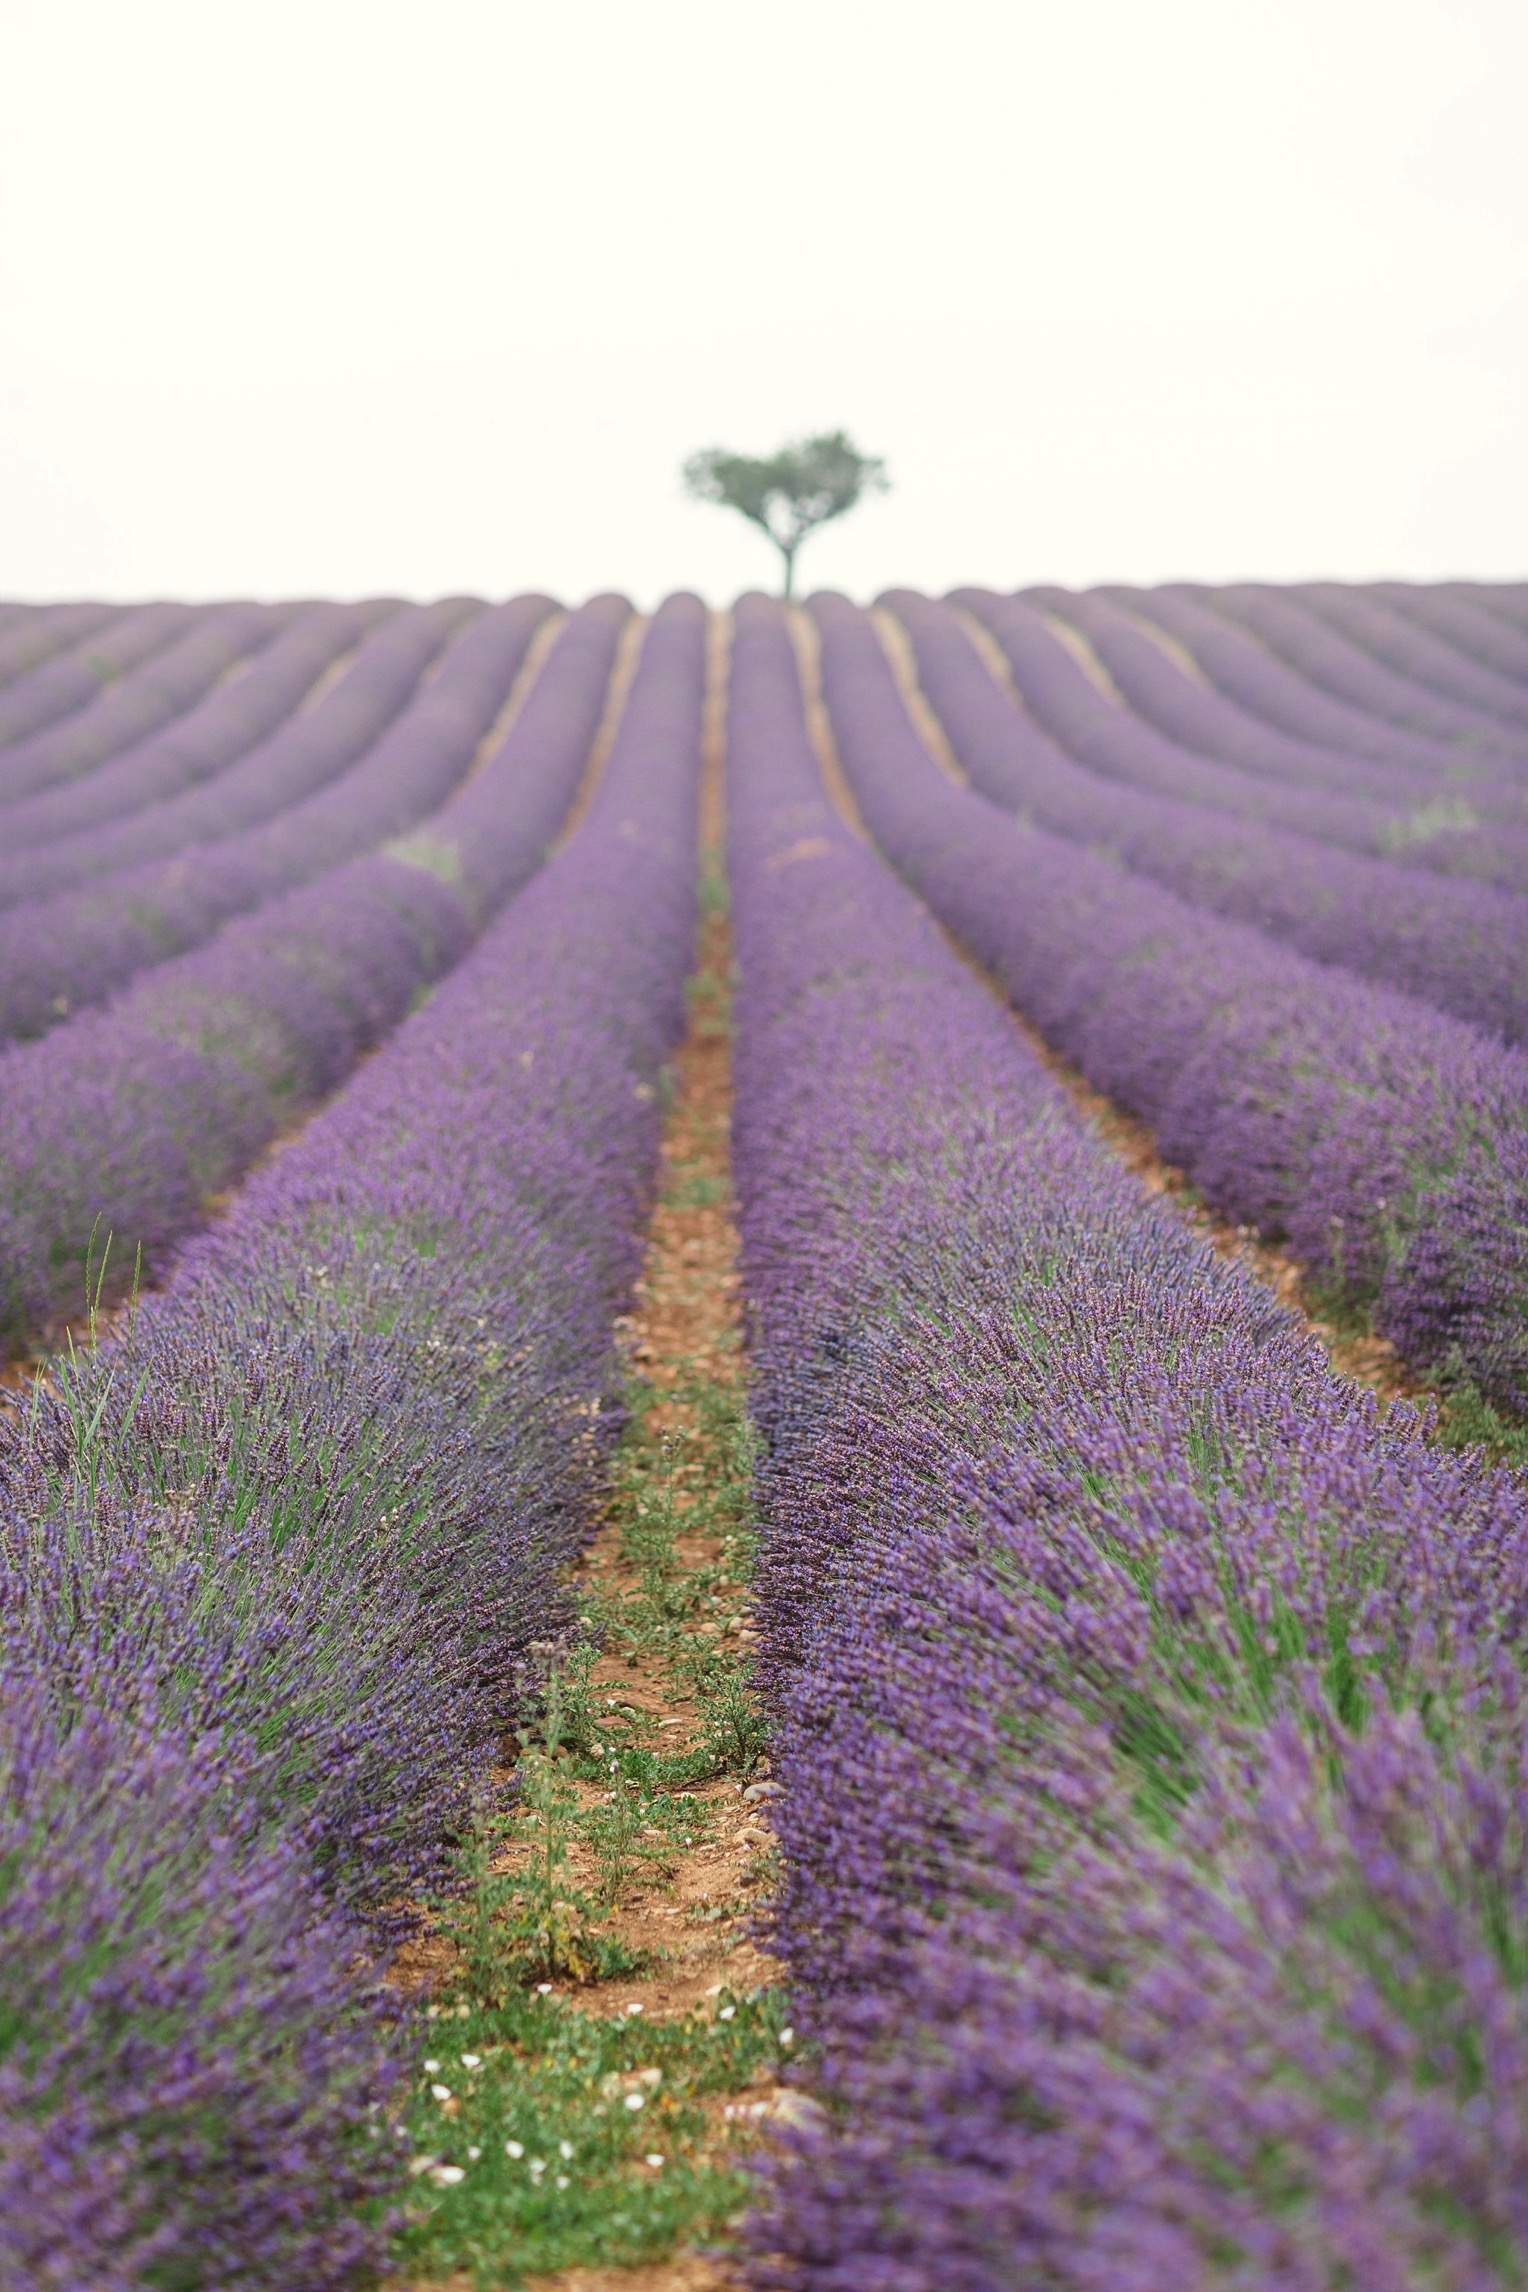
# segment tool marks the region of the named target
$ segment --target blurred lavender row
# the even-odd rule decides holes
[[[1447,642],[1453,648],[1528,687],[1528,636],[1469,593],[1469,584],[1443,584],[1425,587],[1399,582],[1373,583],[1372,594]]]
[[[46,664],[132,609],[87,603],[31,607],[15,606],[7,608],[7,618],[0,632],[0,687],[8,687],[31,671]],[[0,705],[8,708],[11,696],[7,691]]]
[[[302,608],[235,604],[184,610],[187,624],[171,643],[155,648],[149,658],[96,691],[95,698],[29,738],[0,751],[0,783],[8,808],[3,815],[9,844],[16,846],[47,836],[56,801],[43,792],[78,778],[178,717],[239,663],[265,647],[302,612]],[[68,821],[67,794],[59,816]]]
[[[1424,748],[1414,774],[1396,758],[1360,760],[1343,745],[1293,737],[1226,698],[1195,672],[1194,654],[1181,646],[1175,660],[1162,640],[1172,641],[1167,627],[1133,615],[1110,596],[1046,587],[1024,591],[1024,598],[1075,629],[1085,640],[1129,707],[1181,746],[1246,771],[1319,788],[1335,788],[1392,806],[1403,801],[1426,818],[1426,807],[1452,803],[1454,809],[1521,829],[1528,819],[1528,788],[1515,764]],[[1284,676],[1303,694],[1321,701],[1269,655],[1261,655],[1263,678]],[[1222,625],[1219,633],[1225,646],[1259,653],[1249,639]],[[1425,825],[1390,833],[1396,851],[1428,832]]]
[[[284,627],[262,629],[260,651],[233,663],[237,674],[221,674],[204,696],[189,690],[189,704],[162,728],[96,758],[93,768],[14,802],[4,814],[4,833],[13,877],[41,856],[36,847],[53,845],[87,827],[100,830],[144,806],[160,804],[233,762],[298,708],[317,681],[373,624],[398,608],[319,605],[292,615]],[[158,671],[162,680],[185,643],[166,655]],[[199,634],[204,654],[213,624],[204,624]]]
[[[420,690],[447,645],[479,617],[479,610],[459,599],[400,610],[329,667],[287,721],[199,783],[148,801],[129,817],[112,817],[109,800],[104,825],[83,824],[40,847],[0,862],[0,929],[7,930],[13,961],[28,944],[54,949],[66,963],[70,958],[71,919],[114,910],[154,918],[156,886],[183,892],[196,873],[216,868],[239,849],[259,852],[260,842],[232,847],[229,839],[302,806],[373,749]],[[109,795],[118,774],[113,763],[68,791],[86,814],[98,784]],[[93,896],[69,909],[60,895],[88,883]],[[520,609],[533,626],[541,600],[522,600]],[[158,872],[146,863],[174,855],[178,864]],[[332,796],[320,820],[349,797],[342,792]],[[165,952],[174,947],[173,926],[165,934]],[[151,770],[158,742],[144,750]],[[223,849],[192,852],[204,844]]]
[[[1210,609],[1213,592],[1180,583],[1149,589],[1115,585],[1097,592],[1179,646],[1209,686],[1238,705],[1241,711],[1301,743],[1362,758],[1435,781],[1443,779],[1466,791],[1480,779],[1500,780],[1513,769],[1509,760],[1482,754],[1478,746],[1462,746],[1410,730],[1359,707],[1328,688],[1311,683],[1228,614]]]
[[[1517,1043],[1528,1040],[1528,899],[1474,882],[1450,881],[1334,849],[1307,838],[1106,778],[1074,760],[1000,689],[953,610],[905,591],[893,591],[882,601],[903,624],[912,645],[920,683],[969,781],[995,805],[1157,880],[1194,906],[1254,926],[1307,955],[1402,990]]]
[[[1443,2283],[1472,2292],[1514,2281],[1528,2260],[1523,2101],[1528,2052],[1517,1942],[1524,1907],[1526,1508],[1520,1481],[1437,1451],[1403,1403],[1381,1420],[1260,1288],[1224,1265],[1112,1163],[915,902],[822,803],[778,606],[746,599],[737,611],[729,737],[729,845],[739,966],[734,1137],[760,1456],[762,1675],[773,1712],[784,1891],[777,1928],[803,2036],[820,2044],[821,2129],[785,2135],[751,2234],[754,2283],[802,2292],[991,2292]]]
[[[1512,672],[1503,673],[1434,633],[1424,617],[1397,611],[1384,597],[1355,585],[1329,582],[1296,583],[1289,593],[1295,602],[1406,681],[1426,689],[1468,712],[1467,720],[1500,720],[1516,729],[1520,749],[1528,744],[1528,694]]]
[[[661,1072],[681,1030],[692,947],[704,616],[695,599],[675,599],[651,626],[608,764],[583,825],[434,998],[189,1251],[168,1291],[144,1302],[130,1333],[51,1382],[0,1451],[0,1699],[14,1751],[0,1829],[0,1943],[9,2024],[0,2082],[0,2279],[77,2292],[121,2292],[144,2283],[320,2292],[372,2281],[385,2250],[375,2205],[402,2177],[385,2109],[402,2073],[374,1973],[407,1900],[448,1878],[450,1844],[494,1798],[499,1745],[571,1615],[562,1572],[588,1532],[617,1389],[612,1319],[629,1303],[658,1156]],[[604,604],[572,618],[514,730],[573,658],[598,687],[623,615]],[[562,776],[577,698],[567,689],[518,766],[544,793]],[[485,850],[462,836],[463,877],[484,884]]]
[[[161,603],[123,610],[97,626],[86,614],[86,634],[73,641],[58,657],[45,659],[0,694],[0,763],[9,764],[15,750],[45,727],[89,709],[117,681],[175,641],[195,624],[196,609],[181,604]],[[23,776],[23,789],[38,784]],[[38,767],[44,778],[49,767],[45,762]]]
[[[1521,730],[1492,714],[1454,702],[1413,674],[1402,674],[1341,632],[1334,619],[1303,610],[1287,590],[1260,583],[1242,583],[1216,589],[1187,584],[1185,592],[1239,623],[1313,685],[1353,707],[1411,733],[1450,744],[1460,755],[1523,755],[1528,745]]]
[[[546,607],[531,599],[481,613],[455,642],[437,678],[352,776],[233,846],[173,888],[202,938],[233,908],[257,906],[202,948],[157,965],[104,1011],[86,1011],[39,1042],[0,1053],[0,1342],[17,1345],[56,1316],[82,1312],[91,1235],[112,1235],[117,1277],[126,1279],[140,1246],[151,1269],[202,1219],[207,1199],[229,1185],[271,1138],[303,1116],[462,954],[499,902],[539,864],[569,807],[595,730],[626,603],[597,599],[566,626],[498,751],[445,803],[503,704]],[[391,847],[320,870],[390,836]]]
[[[1252,930],[1205,914],[1094,853],[1013,819],[941,775],[908,718],[869,616],[827,594],[812,602],[822,639],[822,684],[844,768],[870,829],[888,856],[1047,1038],[1098,1087],[1149,1122],[1159,1147],[1231,1218],[1288,1241],[1306,1271],[1372,1312],[1374,1325],[1415,1365],[1471,1382],[1494,1403],[1519,1412],[1528,1400],[1528,1060],[1415,1000],[1306,960]]]
[[[229,919],[303,883],[416,822],[466,767],[550,605],[527,597],[485,615],[457,601],[405,609],[361,645],[330,690],[212,780],[132,816],[0,863],[0,950],[0,1033],[31,1038],[121,986],[138,971],[200,944]]]
[[[1528,826],[1522,817],[1486,821],[1459,798],[1451,804],[1400,796],[1388,803],[1344,791],[1335,771],[1327,786],[1303,785],[1223,764],[1166,738],[1143,719],[1109,701],[1032,604],[967,588],[951,598],[983,622],[1002,649],[1023,702],[1038,722],[1082,763],[1123,784],[1226,813],[1240,822],[1278,828],[1361,856],[1402,860],[1407,866],[1478,878],[1509,889],[1528,890]]]

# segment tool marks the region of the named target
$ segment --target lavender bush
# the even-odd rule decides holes
[[[822,637],[824,690],[846,772],[880,846],[1042,1031],[1092,1082],[1151,1123],[1161,1150],[1233,1218],[1287,1239],[1303,1265],[1373,1311],[1374,1323],[1417,1366],[1463,1371],[1493,1400],[1516,1412],[1528,1397],[1528,1065],[1521,1055],[1416,1001],[1306,960],[1249,929],[1206,915],[1095,854],[1004,816],[939,773],[910,724],[869,619],[841,598],[813,600]]]
[[[267,645],[294,618],[294,608],[237,604],[200,609],[182,634],[128,674],[120,676],[86,706],[0,754],[0,785],[10,800],[5,816],[7,836],[15,848],[47,838],[55,815],[69,823],[68,794],[33,793],[88,772],[185,712],[238,662]]]
[[[1528,1038],[1528,900],[1492,888],[1431,877],[1104,778],[1075,763],[998,688],[951,610],[899,590],[885,598],[912,642],[920,682],[974,788],[1004,809],[1160,882],[1192,905],[1254,926],[1303,954],[1397,988],[1519,1044]]]
[[[1280,782],[1212,762],[1165,739],[1142,720],[1111,704],[1031,605],[978,590],[961,590],[952,598],[987,625],[1009,662],[1017,688],[1031,714],[1080,761],[1124,783],[1228,813],[1239,820],[1282,828],[1369,857],[1395,857],[1414,867],[1471,875],[1511,888],[1528,885],[1528,832],[1494,823],[1486,828],[1468,810],[1399,800],[1386,805],[1362,797]]]
[[[41,1395],[0,1456],[9,1578],[0,1635],[40,1711],[0,1698],[29,1769],[14,1886],[0,1904],[0,2175],[11,2169],[4,2236],[45,2284],[276,2287],[368,2283],[380,2251],[355,2203],[398,2175],[378,2112],[392,2075],[357,1958],[396,1930],[400,1896],[445,1874],[449,1833],[471,1821],[545,1643],[571,1622],[561,1574],[588,1529],[614,1409],[613,1317],[629,1299],[658,1152],[660,1072],[681,1028],[691,946],[704,616],[695,600],[675,599],[656,616],[600,787],[580,830],[424,1008],[196,1244],[126,1334]],[[114,1872],[109,1899],[82,1903],[81,1869]],[[542,712],[555,766],[572,701]],[[79,1812],[48,1854],[36,1846],[58,1806]],[[608,612],[575,618],[562,643],[586,647]]]
[[[0,2281],[58,2292],[121,2292],[148,2284],[352,2286],[376,2251],[366,2214],[394,2177],[374,2117],[397,2083],[397,2069],[355,1964],[363,1936],[320,1898],[298,1840],[261,1835],[242,1796],[250,1759],[238,1743],[194,1733],[154,1703],[155,1676],[131,1677],[130,1627],[115,1620],[27,1647],[12,1629],[0,1672],[0,1751],[7,1785],[0,1827],[3,2034],[0,2038]],[[38,1534],[8,1517],[0,1527],[8,1617],[18,1588],[17,1553]],[[103,1588],[143,1596],[148,1587],[119,1566]],[[205,1660],[194,1636],[177,1653]]]
[[[207,1199],[238,1177],[261,1145],[307,1112],[462,954],[497,903],[538,865],[571,800],[596,724],[625,604],[608,598],[584,609],[556,644],[530,699],[489,766],[411,835],[268,903],[198,951],[158,966],[103,1012],[86,1012],[42,1041],[0,1054],[0,1325],[12,1343],[56,1314],[83,1311],[91,1233],[112,1233],[123,1279],[141,1247],[151,1268],[201,1219]],[[511,607],[476,624],[460,642],[461,682],[446,669],[370,761],[380,768],[349,816],[367,821],[371,838],[409,821],[420,788],[458,778],[503,697],[530,634]],[[283,830],[312,804],[273,824]]]
[[[756,2281],[829,2292],[1015,2292],[1023,2286],[1144,2288],[1513,2283],[1528,2256],[1518,2165],[1526,2048],[1521,1986],[1523,1498],[1518,1482],[1433,1450],[1404,1405],[1381,1421],[1264,1293],[1215,1259],[1106,1158],[928,919],[820,801],[777,607],[746,599],[738,612],[729,736],[729,841],[739,953],[736,1162],[761,1437],[763,1677],[775,1712],[785,1878],[778,1930],[831,2109],[822,2131],[795,2136],[753,2233]]]

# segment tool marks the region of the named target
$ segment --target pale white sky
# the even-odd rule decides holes
[[[680,584],[720,599],[774,574],[767,546],[737,519],[681,497],[677,463],[709,442],[764,452],[792,433],[840,425],[890,461],[896,489],[807,547],[806,586],[1134,578],[1528,572],[1528,0],[560,0],[0,0],[0,595],[50,596],[624,588],[643,603]]]

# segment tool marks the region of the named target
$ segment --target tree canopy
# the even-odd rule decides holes
[[[755,458],[714,447],[693,454],[682,467],[686,489],[698,498],[734,508],[767,535],[781,553],[784,566],[784,596],[792,595],[795,557],[804,539],[818,527],[848,512],[866,492],[886,491],[889,484],[883,460],[860,453],[843,430],[837,430],[786,444],[768,458]]]

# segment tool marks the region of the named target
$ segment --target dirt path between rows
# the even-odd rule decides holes
[[[631,1418],[613,1460],[606,1520],[582,1561],[575,1586],[600,1648],[593,1662],[569,1662],[567,1747],[523,1753],[522,1802],[536,1803],[537,1777],[561,1777],[566,1841],[556,1886],[601,1910],[586,1939],[572,1938],[568,1969],[535,1984],[548,2019],[594,2063],[591,2027],[643,2038],[666,2067],[586,2074],[585,2124],[560,2148],[544,2135],[539,2149],[570,2159],[555,2187],[576,2207],[582,2158],[608,2176],[597,2122],[634,2108],[645,2138],[628,2157],[607,2206],[657,2201],[660,2183],[730,2167],[810,2105],[781,2082],[791,2035],[783,2020],[777,1969],[754,1930],[775,1878],[775,1840],[767,1817],[774,1784],[746,1677],[751,1537],[739,1282],[730,1172],[732,955],[722,870],[722,749],[728,617],[712,615],[701,805],[701,922],[686,1036],[673,1061],[655,1206],[632,1310],[617,1324]],[[485,2249],[478,2280],[538,2292],[737,2292],[742,2282],[727,2253],[746,2187],[731,2176],[724,2217],[703,2197],[672,2215],[668,2256],[662,2229],[645,2231],[645,2259],[522,2273],[536,2250],[509,2216]],[[623,1742],[676,1777],[692,1759],[696,1775],[645,1806],[643,1824],[613,1855],[610,1828],[624,1787],[616,1769]],[[432,1934],[409,1946],[397,1970],[403,1983],[430,1991],[445,2061],[458,1965],[450,1945]],[[771,2013],[770,2031],[732,2071],[715,2073],[715,2039]],[[433,2211],[428,2190],[455,2124],[429,2120],[418,2135],[426,2234]],[[413,2268],[407,2292],[468,2292],[471,2275]],[[513,1882],[532,1866],[524,1838],[501,1851],[494,1868]],[[546,2038],[511,2044],[534,2079]],[[730,1716],[741,1741],[735,1755],[716,1761],[714,1747]],[[598,2250],[599,2223],[572,2232],[571,2252]],[[625,1968],[602,1979],[600,1954],[620,1956]],[[463,2175],[455,2170],[438,2204],[452,2205]]]
[[[674,1093],[662,1143],[662,1170],[641,1282],[619,1335],[633,1374],[654,1389],[647,1428],[672,1446],[675,1510],[695,1510],[695,1478],[706,1473],[705,1430],[692,1394],[696,1382],[734,1392],[743,1375],[736,1227],[731,1200],[731,935],[724,907],[713,903],[703,915],[687,1033],[674,1061]],[[774,1849],[765,1800],[745,1801],[743,1784],[723,1777],[694,1792],[714,1813],[712,1842],[673,1856],[661,1891],[637,1881],[615,1906],[610,1929],[635,1950],[670,1952],[660,1972],[579,1992],[584,2009],[619,2011],[639,2002],[651,2018],[689,2012],[720,1987],[753,1989],[778,1978],[778,1967],[727,1908],[759,1897],[760,1864]],[[654,1718],[671,1751],[684,1752],[696,1741],[697,1711],[692,1695],[657,1650],[614,1647],[602,1655],[590,1678],[597,1701],[615,1698]],[[716,2257],[682,2251],[667,2260],[630,2267],[576,2268],[525,2279],[526,2292],[731,2292],[742,2280]],[[701,820],[702,881],[719,881],[723,830],[722,758],[726,617],[713,615]],[[614,1520],[602,1530],[587,1556],[581,1587],[610,1609],[631,1601],[639,1592],[638,1572]],[[680,1529],[673,1552],[685,1575],[723,1564],[715,1532]],[[723,2101],[712,2112],[717,2142],[724,2146],[738,2107],[767,2112],[780,2104],[772,2081],[744,2101]],[[688,1921],[715,1908],[723,1915],[678,1942]],[[744,1622],[728,1633],[746,1644],[752,1635]],[[767,1784],[769,1762],[761,1760],[751,1772]]]

